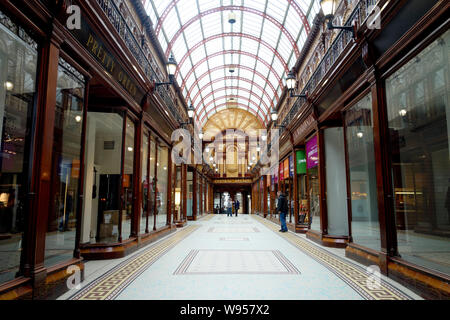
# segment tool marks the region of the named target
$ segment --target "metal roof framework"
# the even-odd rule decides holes
[[[172,53],[179,64],[175,77],[188,104],[193,103],[195,110],[195,120],[198,127],[202,128],[208,119],[215,113],[227,108],[226,99],[233,97],[239,101],[235,106],[253,113],[266,125],[270,119],[270,109],[278,104],[284,85],[282,79],[286,78],[287,73],[295,64],[309,32],[311,23],[320,9],[319,0],[141,0],[147,13],[155,26],[155,32],[167,58]],[[232,24],[227,20],[231,11],[235,14],[236,22]],[[217,95],[224,90],[225,94]],[[229,72],[234,68],[234,73]]]

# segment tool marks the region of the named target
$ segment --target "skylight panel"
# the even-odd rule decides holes
[[[168,38],[168,39],[172,39],[173,37],[176,33],[181,27],[181,26],[178,20],[178,17],[175,10],[171,10],[167,17],[163,26],[165,32]],[[171,23],[166,23],[169,22]]]
[[[283,23],[283,21],[285,14],[287,5],[287,1],[269,1],[267,7],[267,13],[275,19],[281,23]]]
[[[259,0],[245,0],[244,2],[245,6],[257,9],[258,11],[262,11],[263,12],[265,8],[265,2],[267,1]]]
[[[201,0],[199,1],[200,9],[203,12],[207,10],[212,9],[217,7],[217,0]]]

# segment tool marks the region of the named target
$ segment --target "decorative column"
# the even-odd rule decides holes
[[[142,206],[143,197],[142,196],[143,193],[141,180],[142,182],[142,159],[143,137],[143,132],[144,124],[142,112],[136,129],[136,136],[134,148],[134,162],[133,185],[133,214],[131,222],[131,236],[136,238],[139,234],[140,228],[140,221],[141,217],[140,210]]]
[[[28,196],[28,203],[29,217],[24,239],[22,256],[23,266],[23,276],[32,278],[32,282],[35,287],[45,282],[47,272],[44,266],[45,254],[45,243],[48,221],[48,213],[50,209],[51,197],[50,191],[51,187],[52,152],[53,148],[54,129],[56,100],[56,93],[59,55],[62,38],[53,34],[48,43],[42,47],[40,54],[41,59],[38,74],[38,91],[36,111],[35,147],[31,171],[32,179]]]

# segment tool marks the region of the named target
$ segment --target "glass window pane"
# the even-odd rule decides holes
[[[157,181],[157,218],[157,228],[164,227],[167,223],[167,207],[168,175],[168,162],[169,150],[167,146],[161,144],[158,146]]]
[[[450,273],[450,240],[447,235],[450,225],[450,105],[449,101],[450,91],[449,53],[450,49],[450,31],[447,32],[386,80],[387,107],[391,146],[392,177],[394,189],[395,217],[399,255],[405,260],[423,267],[448,274]]]
[[[120,204],[120,187],[123,129],[123,119],[122,115],[116,113],[94,112],[88,112],[87,117],[85,148],[85,187],[84,185],[85,194],[83,206],[83,223],[81,233],[81,243],[114,243],[118,241],[119,212]]]
[[[375,166],[374,144],[373,137],[372,103],[371,94],[369,94],[346,112],[345,118],[347,130],[346,134],[348,153],[348,161],[350,180],[351,206],[352,208],[352,234],[353,242],[375,250],[381,250],[381,245],[379,221],[378,216],[376,175]]]
[[[22,238],[27,217],[25,204],[27,191],[28,164],[30,137],[28,133],[31,129],[31,118],[35,93],[36,78],[37,54],[36,50],[30,47],[0,24],[0,38],[4,45],[0,46],[0,102],[0,219],[0,264],[0,284],[14,279],[19,270]]]
[[[149,190],[149,226],[152,226],[152,230],[156,230],[156,215],[154,215],[155,210],[156,198],[155,190],[156,190],[155,180],[156,160],[156,143],[154,137],[150,135],[150,158],[149,179],[150,183]]]
[[[125,202],[125,206],[122,210],[122,239],[128,239],[131,234],[131,228],[133,213],[133,198],[134,192],[133,188],[134,158],[135,150],[134,146],[135,140],[135,125],[133,121],[129,118],[127,118],[126,125],[125,149],[124,166],[124,172],[122,184],[122,192]]]
[[[65,61],[60,60],[58,71],[53,148],[53,156],[51,194],[52,199],[48,219],[45,248],[45,260],[44,265],[48,267],[72,258],[75,246],[75,236],[77,224],[77,214],[79,191],[80,158],[84,103],[84,92],[85,88],[84,79],[81,75],[77,76],[71,72],[71,68]]]
[[[148,209],[149,200],[148,202],[149,194],[149,182],[148,178],[149,170],[149,138],[148,134],[144,134],[142,153],[142,164],[141,177],[142,199],[142,205],[140,209],[141,214],[140,227],[140,234],[144,234],[148,232]]]

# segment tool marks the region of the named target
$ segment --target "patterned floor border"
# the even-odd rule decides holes
[[[127,259],[109,271],[92,282],[70,297],[69,300],[113,300],[133,281],[154,263],[176,245],[195,231],[201,226],[192,225],[185,228],[177,230],[175,234],[142,252],[135,255]]]
[[[362,297],[367,300],[413,300],[413,298],[401,291],[382,279],[373,280],[373,275],[361,267],[311,243],[289,232],[281,234],[278,231],[279,226],[259,216],[255,216],[254,219],[261,223],[296,247],[332,272],[357,292]]]

